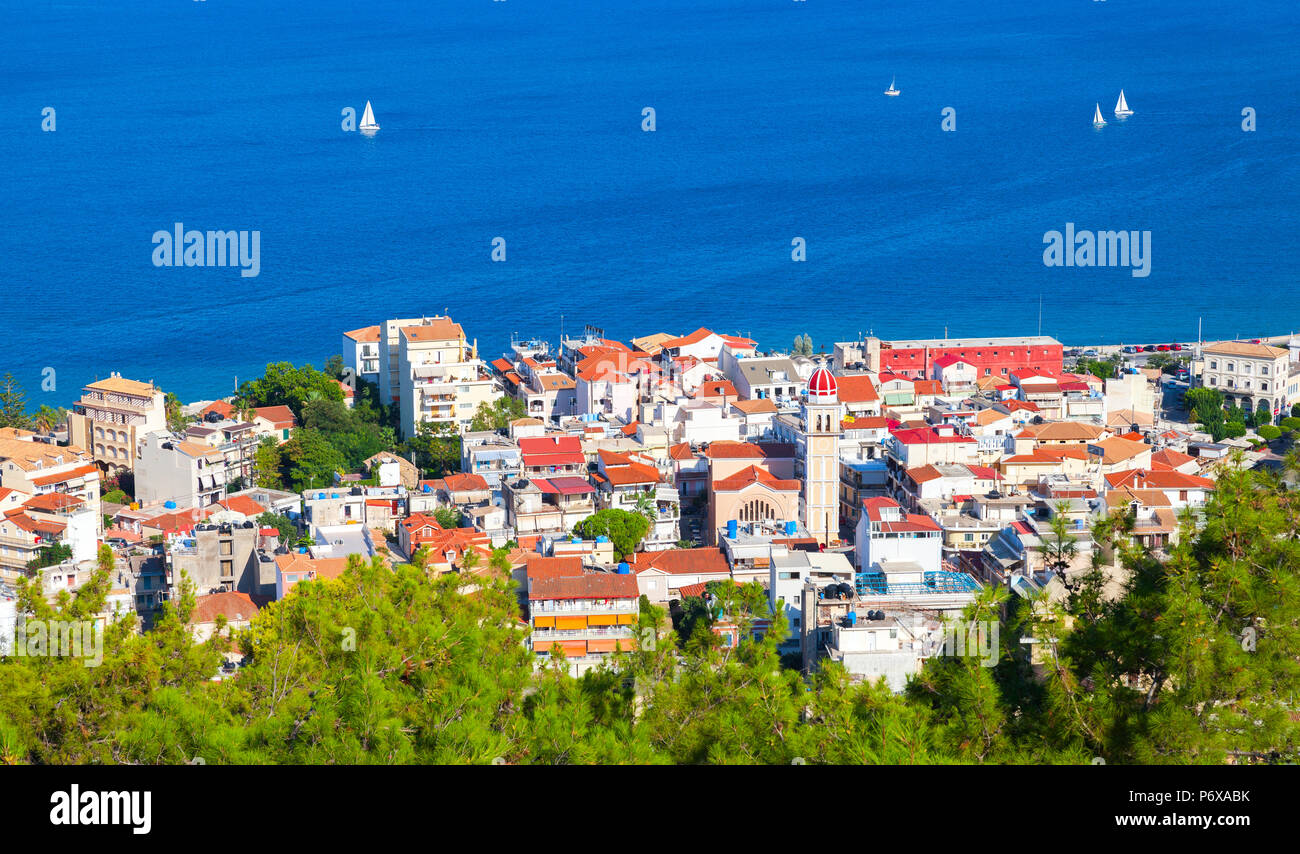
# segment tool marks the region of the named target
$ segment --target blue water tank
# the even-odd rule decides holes
[[[325,493],[322,492],[317,494],[317,499],[322,500],[325,498]]]
[[[598,535],[595,541],[598,544],[610,542],[608,537],[605,535]]]
[[[298,550],[299,555],[300,554],[306,554],[308,551],[307,547],[302,547],[300,546]]]
[[[164,508],[170,510],[178,508],[176,502],[171,500],[169,500],[164,503]]]
[[[582,541],[580,537],[571,537],[571,543],[574,544],[580,544]]]
[[[792,520],[785,522],[785,531],[787,535],[794,535],[797,530],[797,522]]]
[[[617,567],[616,574],[630,574],[631,570],[629,564],[625,562],[620,562]]]
[[[735,539],[738,535],[738,521],[733,519],[728,521],[727,526],[728,538]]]
[[[846,621],[850,627],[854,626],[856,623],[857,616],[856,612],[850,611],[846,616]]]

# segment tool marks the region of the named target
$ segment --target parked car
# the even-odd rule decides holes
[[[1123,352],[1126,353],[1131,354],[1139,352],[1139,347],[1132,345],[1127,345],[1123,347]]]
[[[1155,352],[1155,345],[1146,345],[1141,349],[1145,352]]]
[[[1169,345],[1160,345],[1155,349],[1159,352],[1169,352],[1171,348]]]
[[[1170,345],[1170,349],[1174,351],[1181,351],[1184,346],[1178,343],[1173,343],[1175,344]]]

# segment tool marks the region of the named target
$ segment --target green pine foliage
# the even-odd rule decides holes
[[[1179,542],[1158,556],[1134,545],[1132,522],[1120,513],[1093,528],[1101,549],[1093,570],[1075,572],[1064,598],[1019,598],[1000,588],[984,588],[963,618],[999,631],[987,654],[934,655],[900,695],[881,684],[857,684],[833,661],[809,676],[782,664],[781,645],[788,633],[782,609],[772,613],[761,587],[724,582],[709,584],[710,602],[687,600],[676,632],[664,609],[642,599],[634,647],[576,679],[558,654],[541,666],[523,644],[527,632],[505,550],[464,571],[433,575],[422,553],[396,568],[354,557],[338,579],[305,581],[238,633],[221,624],[213,638],[198,644],[187,625],[195,600],[189,580],[148,633],[139,634],[133,615],[109,623],[98,668],[73,658],[16,656],[0,659],[0,763],[247,763],[769,764],[1126,763],[1201,764],[1295,762],[1300,735],[1295,688],[1300,679],[1300,497],[1260,472],[1225,470],[1200,522],[1185,513]],[[115,570],[109,549],[89,584],[47,603],[36,580],[20,582],[20,608],[35,619],[87,619],[101,613]],[[213,681],[223,657],[233,651],[247,662],[234,677]],[[740,628],[735,646],[714,630],[721,619]],[[1125,572],[1108,580],[1112,556]]]

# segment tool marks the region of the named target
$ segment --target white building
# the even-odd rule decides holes
[[[1197,385],[1222,391],[1227,406],[1236,405],[1251,411],[1264,408],[1275,414],[1290,414],[1283,412],[1287,399],[1287,387],[1289,376],[1289,350],[1262,344],[1235,342],[1222,342],[1204,346],[1201,350],[1200,359],[1192,364]]]
[[[356,377],[378,384],[380,377],[380,360],[382,331],[380,326],[374,325],[343,333],[342,352],[345,367],[350,368]]]
[[[926,572],[940,571],[941,565],[942,528],[928,515],[905,513],[896,500],[886,497],[864,499],[863,510],[856,527],[857,564],[859,573],[879,573],[883,562],[905,562],[918,565]]]
[[[467,430],[479,405],[495,401],[503,395],[501,388],[477,355],[477,347],[468,343],[463,328],[449,317],[440,316],[402,327],[399,334],[398,359],[400,368],[399,389],[402,434],[407,437],[417,435],[420,423],[451,424],[462,434]]]

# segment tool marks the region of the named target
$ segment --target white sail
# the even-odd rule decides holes
[[[891,79],[891,83],[889,88],[885,90],[884,94],[892,96],[897,96],[901,92],[896,87],[896,76]]]
[[[1133,111],[1128,107],[1123,90],[1121,90],[1115,110],[1115,114],[1118,116],[1123,116],[1132,115]]]
[[[1102,126],[1106,124],[1102,117],[1100,110],[1099,103],[1096,104],[1096,105],[1093,123],[1097,126]]]
[[[365,107],[360,127],[361,130],[377,130],[379,127],[375,120],[371,104],[368,100]]]

